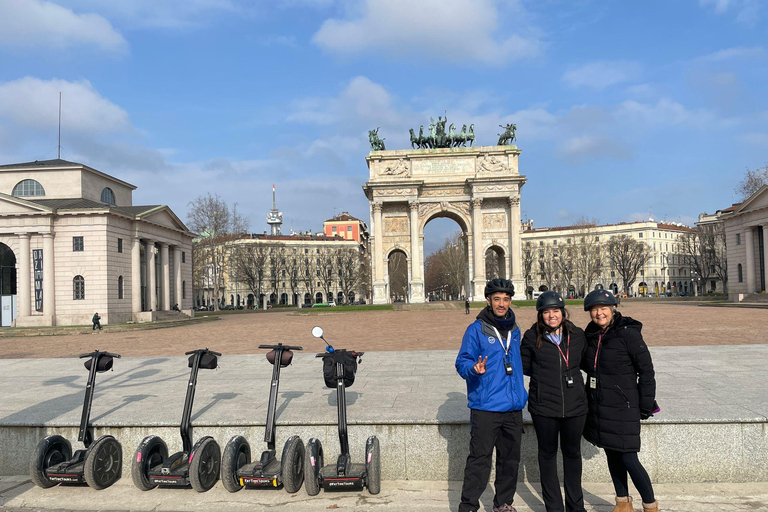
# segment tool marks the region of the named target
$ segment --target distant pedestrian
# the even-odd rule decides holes
[[[642,323],[622,315],[616,309],[617,301],[613,294],[606,290],[594,290],[586,296],[583,308],[588,311],[592,320],[585,329],[588,346],[581,367],[587,374],[588,411],[584,437],[593,444],[605,450],[609,472],[616,492],[616,503],[615,512],[633,512],[632,500],[628,492],[628,474],[641,496],[645,512],[658,511],[658,503],[655,498],[651,480],[638,458],[641,442],[641,420],[648,418],[659,410],[655,400],[656,385],[654,369],[650,353],[641,333]]]
[[[92,330],[94,330],[98,327],[99,330],[102,330],[102,326],[100,325],[100,321],[101,317],[99,315],[97,311],[92,318],[92,321],[93,325]]]
[[[466,298],[465,303],[465,313],[468,314],[470,313],[470,302],[468,298]]]

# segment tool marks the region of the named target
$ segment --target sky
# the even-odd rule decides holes
[[[321,230],[323,220],[345,211],[368,222],[368,204],[361,188],[367,180],[368,129],[379,127],[388,149],[410,148],[409,131],[444,113],[458,125],[474,123],[478,145],[495,145],[500,124],[516,123],[521,173],[528,177],[521,196],[522,215],[537,227],[568,225],[585,216],[606,224],[652,218],[692,224],[702,212],[712,213],[739,200],[733,190],[746,171],[768,164],[768,0],[653,0],[646,2],[515,0],[0,0],[0,164],[57,158],[58,92],[63,96],[61,158],[82,163],[136,185],[134,204],[167,204],[185,221],[190,201],[209,192],[219,195],[249,219],[251,232],[264,232],[274,183],[279,208],[284,214],[283,230]],[[441,237],[459,227],[450,221],[434,221],[425,244],[427,254],[442,243]]]

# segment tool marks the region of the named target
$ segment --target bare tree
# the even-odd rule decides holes
[[[574,278],[578,292],[588,293],[592,289],[592,285],[599,277],[604,265],[604,258],[602,249],[596,229],[597,223],[597,219],[588,219],[583,217],[576,222],[577,227],[574,233],[574,238],[575,254],[574,258],[575,270]]]
[[[765,184],[768,184],[768,164],[762,168],[750,170],[748,168],[743,179],[735,189],[735,192],[744,200],[752,195]]]
[[[404,299],[407,295],[408,279],[407,262],[405,254],[400,251],[395,251],[390,254],[388,268],[389,272],[390,290],[390,294],[395,296],[396,300],[400,298]]]
[[[651,256],[651,252],[649,248],[645,243],[625,235],[621,235],[612,238],[607,242],[608,253],[612,261],[612,263],[622,280],[625,294],[629,295],[631,286],[634,284],[640,271],[647,263]]]
[[[715,240],[716,242],[715,230],[710,226],[699,226],[695,229],[682,235],[679,240],[680,249],[687,261],[690,268],[699,279],[700,277],[701,291],[703,292],[711,275],[716,273],[716,259]],[[694,287],[695,294],[698,295],[699,291],[698,287]]]
[[[297,296],[300,280],[299,276],[300,266],[300,255],[296,253],[295,247],[290,253],[287,253],[284,262],[284,267],[286,271],[289,285],[291,292],[291,299],[290,304],[300,306],[301,301]],[[293,298],[296,298],[296,304],[293,304]]]
[[[310,302],[315,303],[316,284],[318,280],[316,262],[311,255],[306,254],[298,258],[298,276],[299,282],[303,284],[305,289],[310,295]]]
[[[525,283],[525,288],[524,293],[527,298],[529,294],[528,290],[531,286],[533,268],[535,260],[534,253],[534,249],[531,247],[530,242],[526,242],[526,244],[523,248],[522,253],[522,266]]]
[[[572,245],[564,245],[554,252],[554,260],[557,280],[560,284],[560,290],[563,295],[567,295],[573,282],[575,272],[574,249]]]
[[[437,251],[426,258],[425,263],[425,277],[427,293],[458,298],[462,293],[466,284],[467,274],[467,259],[465,241],[462,232],[458,231],[449,236],[442,247]]]
[[[319,261],[317,267],[319,274],[321,286],[325,293],[326,301],[330,301],[334,298],[332,289],[338,273],[336,266],[335,249],[323,248],[317,256]]]
[[[264,279],[264,275],[267,268],[268,249],[262,246],[245,242],[247,243],[235,243],[230,249],[229,261],[230,273],[236,276],[239,282],[245,284],[254,296],[254,302],[257,308],[260,306],[260,296]]]
[[[279,285],[283,280],[282,272],[285,268],[285,261],[284,244],[277,244],[270,248],[267,257],[268,281],[273,295],[274,293],[274,302],[270,298],[270,302],[279,303]]]
[[[202,286],[211,289],[214,297],[214,306],[217,311],[220,305],[220,299],[224,289],[224,280],[227,273],[226,264],[226,249],[224,244],[230,235],[245,233],[248,225],[247,220],[238,214],[236,204],[230,209],[226,202],[217,195],[209,193],[205,196],[201,196],[189,203],[188,222],[191,230],[199,234],[194,242],[198,250],[192,252],[198,254],[201,259],[197,262],[193,261],[193,265],[200,265],[200,270],[196,273],[203,278]]]
[[[362,258],[360,250],[351,248],[344,248],[336,251],[335,256],[335,264],[338,274],[339,286],[344,296],[345,300],[349,301],[350,295],[359,286],[362,275]]]
[[[503,269],[500,263],[500,258],[497,252],[494,249],[490,248],[485,252],[485,260],[486,278],[490,280],[494,278],[500,277]]]
[[[723,292],[728,295],[728,273],[727,258],[726,237],[724,223],[720,222],[709,226],[712,232],[713,244],[715,273],[723,284]]]
[[[548,290],[553,290],[556,282],[557,268],[557,264],[555,260],[555,251],[554,246],[546,244],[539,247],[536,255],[538,264],[537,267],[537,272],[546,285]]]

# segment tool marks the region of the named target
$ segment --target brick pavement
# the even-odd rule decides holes
[[[417,350],[453,350],[458,348],[463,331],[479,310],[467,316],[460,310],[334,312],[329,309],[320,311],[296,310],[222,315],[221,321],[156,330],[22,338],[0,339],[0,358],[69,357],[97,348],[117,352],[126,356],[177,355],[204,345],[226,354],[258,353],[257,344],[283,342],[321,348],[310,334],[311,326],[320,325],[325,329],[328,341],[339,347],[350,346],[367,351]],[[768,323],[768,310],[703,307],[687,303],[661,303],[627,302],[621,306],[621,312],[643,322],[646,341],[651,346],[709,345],[766,343],[765,328]],[[534,307],[519,307],[514,309],[523,330],[535,321]],[[588,314],[579,308],[570,308],[571,319],[582,328],[588,321]]]

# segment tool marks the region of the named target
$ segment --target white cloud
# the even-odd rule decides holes
[[[32,77],[27,77],[9,82],[0,83],[0,119],[8,120],[21,127],[39,130],[55,127],[57,123],[59,92],[62,93],[62,124],[65,131],[96,134],[129,130],[131,126],[127,112],[100,95],[87,80],[73,82],[55,79],[47,81]]]
[[[74,46],[91,45],[106,51],[121,52],[127,50],[127,42],[119,32],[115,30],[108,20],[97,14],[77,14],[71,10],[43,0],[3,0],[0,4],[0,45],[22,47],[48,47],[65,48]]]
[[[566,85],[575,88],[584,87],[596,90],[601,90],[617,84],[633,80],[640,73],[640,67],[637,63],[620,61],[606,62],[608,61],[599,61],[585,64],[577,68],[572,69],[564,73],[562,80]]]
[[[595,157],[606,157],[620,159],[629,157],[629,152],[615,141],[605,136],[591,135],[580,135],[569,139],[564,143],[561,149],[566,157],[574,157],[581,159],[586,156]]]
[[[101,14],[107,18],[117,21],[124,25],[134,28],[162,28],[181,29],[207,24],[210,16],[218,12],[229,13],[249,11],[249,2],[245,0],[110,0],[58,0],[61,4],[76,8],[87,9]]]
[[[668,98],[663,98],[654,104],[640,102],[632,100],[625,101],[618,106],[615,116],[622,122],[631,126],[637,123],[641,123],[646,126],[653,125],[664,125],[668,126],[685,125],[707,129],[714,129],[719,122],[716,115],[712,111],[702,110],[689,110],[683,105]]]
[[[696,58],[696,62],[709,63],[715,63],[740,59],[758,59],[766,57],[766,50],[762,47],[736,47],[732,48],[724,49],[713,53]]]
[[[503,37],[493,35],[501,31],[498,20],[500,16],[494,0],[366,0],[360,16],[353,19],[327,19],[313,37],[313,42],[328,52],[340,55],[363,55],[375,59],[385,55],[404,55],[418,59],[427,57],[457,62],[465,61],[478,62],[489,65],[503,65],[512,60],[536,56],[540,53],[542,45],[535,35],[507,34]],[[515,4],[514,8],[519,11],[523,8]]]
[[[717,14],[722,15],[731,12],[736,12],[736,20],[740,23],[747,25],[754,25],[759,19],[763,0],[699,0],[699,4],[704,7],[708,7],[712,6]]]

